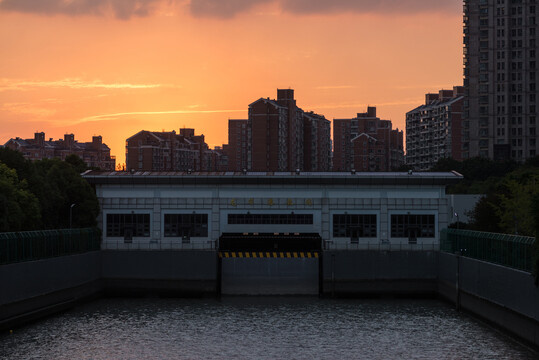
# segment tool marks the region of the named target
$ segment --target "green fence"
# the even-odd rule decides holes
[[[440,250],[445,252],[454,253],[458,251],[464,256],[494,263],[514,268],[531,272],[532,270],[532,263],[533,245],[536,238],[521,236],[465,230],[449,229],[444,229],[441,233],[441,239]]]
[[[83,228],[81,229],[65,229],[36,231],[18,232],[0,233],[0,264],[4,264],[48,258],[92,251],[100,249],[101,234],[98,228]]]

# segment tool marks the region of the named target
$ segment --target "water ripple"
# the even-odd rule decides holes
[[[289,359],[519,359],[537,359],[539,354],[501,333],[472,318],[457,312],[446,304],[432,300],[335,300],[312,298],[224,298],[219,300],[153,299],[102,299],[17,330],[11,335],[0,335],[0,359]]]

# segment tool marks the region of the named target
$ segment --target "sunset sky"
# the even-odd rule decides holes
[[[276,98],[276,88],[294,88],[298,106],[325,115],[327,119],[353,117],[369,105],[378,107],[378,117],[393,120],[393,127],[404,128],[406,112],[423,103],[425,93],[462,84],[462,0],[58,0],[0,0],[0,145],[13,137],[32,138],[35,131],[44,131],[47,138],[61,139],[65,133],[73,133],[80,142],[91,141],[92,135],[102,135],[120,164],[125,162],[125,139],[141,130],[169,131],[191,126],[204,135],[210,147],[227,143],[228,118],[246,118],[248,105],[260,97]]]

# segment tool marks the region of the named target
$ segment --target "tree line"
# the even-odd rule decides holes
[[[511,161],[500,162],[482,158],[474,158],[461,161],[456,161],[452,159],[442,159],[430,171],[456,171],[464,176],[464,180],[455,185],[448,187],[447,194],[484,194],[470,214],[471,221],[466,224],[459,223],[459,227],[473,230],[491,232],[523,235],[532,237],[536,235],[535,211],[533,206],[539,199],[539,157],[534,157],[522,164]]]
[[[0,148],[0,232],[27,231],[32,230],[55,229],[74,227],[94,227],[100,210],[98,201],[94,190],[80,174],[87,169],[86,165],[77,155],[70,155],[63,161],[56,159],[45,159],[33,162],[25,159],[21,153],[7,148]]]
[[[535,283],[539,286],[539,242],[537,238],[539,231],[539,157],[529,158],[524,164],[519,164],[513,161],[497,162],[482,158],[469,159],[461,162],[450,159],[441,159],[431,171],[449,171],[454,170],[464,175],[464,180],[458,184],[448,188],[446,192],[454,194],[484,194],[469,215],[472,220],[468,223],[453,224],[449,226],[479,231],[513,234],[535,237],[533,262],[534,266]]]

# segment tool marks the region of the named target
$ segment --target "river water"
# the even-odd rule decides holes
[[[340,359],[539,359],[539,354],[508,336],[465,314],[460,313],[445,303],[434,300],[342,300],[311,298],[231,298],[216,299],[163,299],[157,298],[131,299],[113,298],[97,300],[22,328],[0,335],[0,359]]]

